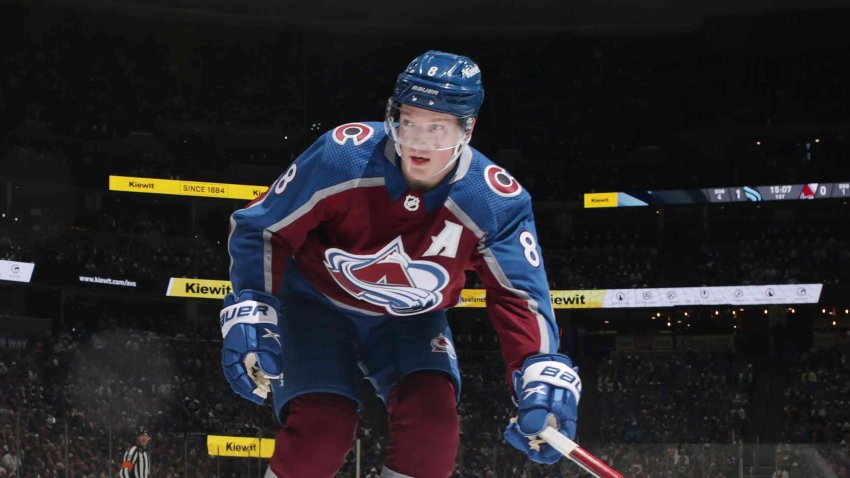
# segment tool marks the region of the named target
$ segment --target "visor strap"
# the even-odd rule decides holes
[[[456,163],[462,152],[463,148],[469,141],[465,140],[459,143],[455,148],[452,159],[448,162],[447,162],[445,166],[436,172],[429,176],[429,179],[435,177],[454,165]]]

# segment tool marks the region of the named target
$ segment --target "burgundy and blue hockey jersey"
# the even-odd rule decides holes
[[[487,291],[487,310],[501,343],[503,357],[509,370],[522,368],[523,359],[532,354],[558,352],[558,337],[542,258],[534,225],[530,196],[509,173],[472,148],[466,146],[452,172],[435,188],[424,193],[409,191],[400,169],[394,145],[379,123],[349,123],[324,134],[273,183],[267,193],[231,216],[229,244],[231,281],[235,292],[251,289],[273,294],[285,301],[309,294],[356,316],[408,316],[455,306],[465,282],[465,271],[475,269]],[[302,316],[291,320],[311,320]]]

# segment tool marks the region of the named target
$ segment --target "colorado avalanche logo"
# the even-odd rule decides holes
[[[329,248],[325,253],[325,264],[335,281],[353,297],[384,308],[391,315],[404,316],[422,313],[433,309],[442,302],[441,290],[448,284],[448,273],[441,265],[427,261],[414,261],[405,253],[400,236],[374,254],[366,255],[357,255],[335,248]]]
[[[453,359],[457,359],[456,351],[452,342],[445,335],[441,333],[436,337],[431,340],[432,352],[442,353],[446,353]]]

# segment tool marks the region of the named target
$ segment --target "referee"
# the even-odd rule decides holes
[[[139,427],[137,435],[137,445],[131,446],[125,453],[120,468],[120,478],[148,478],[150,469],[150,455],[147,449],[147,446],[151,438],[149,431],[146,427]]]

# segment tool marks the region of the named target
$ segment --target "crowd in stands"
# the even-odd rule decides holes
[[[100,316],[98,331],[81,322],[46,339],[31,339],[26,347],[0,350],[0,477],[113,477],[121,451],[129,442],[129,432],[142,423],[155,431],[151,447],[156,477],[240,476],[262,464],[208,457],[204,437],[207,433],[247,436],[273,436],[275,428],[269,407],[246,406],[230,394],[218,368],[219,343],[169,317],[151,321],[89,299],[73,299],[66,312],[69,317]],[[583,373],[597,381],[585,387],[586,411],[582,423],[599,425],[601,445],[585,444],[593,453],[630,476],[737,477],[739,455],[737,445],[746,422],[754,377],[751,367],[730,353],[689,352],[612,353],[606,361],[586,364]],[[515,411],[509,397],[499,356],[494,352],[460,352],[464,387],[460,406],[462,438],[456,478],[524,477],[540,478],[585,476],[567,461],[553,468],[533,464],[501,441],[501,431]],[[841,402],[846,398],[846,349],[829,349],[808,354],[791,366],[783,438],[789,442],[826,442],[834,446],[819,449],[820,456],[843,478],[848,472],[848,421]],[[361,421],[361,470],[381,469],[386,437],[385,424],[367,415]],[[782,444],[776,449],[775,469],[777,478],[808,477],[818,462],[807,450]],[[352,452],[338,477],[354,477],[355,458]],[[66,460],[65,424],[69,434]]]
[[[230,393],[217,365],[220,346],[213,318],[199,323],[186,320],[181,303],[133,300],[76,294],[63,299],[64,324],[50,337],[21,342],[3,341],[0,354],[0,464],[7,476],[66,477],[110,477],[133,429],[142,424],[155,430],[152,448],[157,476],[180,477],[241,476],[262,464],[208,457],[203,436],[208,433],[248,436],[273,436],[275,428],[269,407],[247,406]],[[580,438],[588,449],[632,476],[733,477],[739,466],[736,445],[746,431],[753,410],[752,398],[755,370],[744,358],[731,352],[674,351],[666,352],[614,352],[599,361],[586,360],[581,365],[585,381]],[[495,342],[476,345],[471,329],[460,327],[457,339],[463,382],[460,410],[463,436],[456,478],[484,478],[506,476],[540,478],[581,476],[567,461],[554,469],[534,465],[501,441],[501,431],[514,412]],[[840,475],[847,472],[850,420],[845,413],[848,349],[819,349],[789,360],[787,368],[777,368],[771,382],[787,378],[782,397],[785,412],[781,438],[788,443],[809,442],[832,445],[818,450],[822,459]],[[381,469],[386,437],[386,424],[367,411],[359,431],[362,470]],[[811,467],[818,466],[811,453],[794,447],[777,449],[776,477],[803,478]],[[352,452],[339,477],[354,477],[355,458]],[[67,466],[65,450],[65,424],[69,430]],[[586,441],[589,435],[605,445]]]
[[[712,43],[719,27],[709,25],[694,32],[633,38],[553,36],[543,43],[534,38],[464,38],[465,52],[481,63],[488,93],[475,145],[492,155],[501,150],[521,150],[529,160],[550,163],[544,175],[532,174],[526,185],[538,199],[574,199],[586,191],[728,186],[730,180],[822,181],[848,173],[847,130],[825,130],[817,137],[765,140],[762,147],[753,149],[754,141],[723,141],[729,150],[700,156],[699,149],[713,146],[717,138],[704,138],[695,145],[670,133],[683,129],[835,121],[850,113],[839,92],[847,91],[850,68],[846,44],[806,46],[804,54],[766,47],[739,50],[733,55]],[[352,40],[343,33],[199,25],[190,30],[146,20],[49,10],[30,12],[26,7],[4,6],[6,27],[3,58],[7,79],[1,84],[6,126],[19,128],[30,119],[72,143],[66,161],[79,171],[100,168],[181,176],[192,171],[191,163],[226,165],[239,146],[222,139],[235,131],[263,128],[279,133],[274,145],[257,146],[257,155],[281,156],[275,163],[281,168],[320,133],[344,122],[380,118],[394,78],[413,52],[432,47],[433,42],[415,38],[396,38],[386,43],[365,35],[357,49],[345,48]],[[153,134],[162,146],[156,154],[138,152],[132,161],[112,150],[133,131]],[[520,167],[514,172],[523,180],[529,175]],[[699,157],[705,166],[694,169],[694,157]],[[770,39],[772,32],[767,29],[756,33]]]
[[[271,412],[265,407],[247,407],[236,400],[226,400],[227,386],[218,368],[220,343],[210,341],[174,317],[161,315],[154,308],[146,313],[160,315],[157,319],[83,298],[69,301],[66,312],[68,319],[80,318],[76,325],[47,339],[33,339],[26,350],[0,351],[0,446],[16,446],[21,460],[17,475],[47,478],[72,476],[87,477],[115,476],[120,456],[128,445],[129,432],[141,424],[157,431],[152,446],[157,477],[208,477],[214,474],[216,463],[207,455],[204,434],[209,433],[254,436],[271,425]],[[67,460],[64,449],[66,428],[69,435]],[[102,329],[88,328],[93,316]],[[126,328],[134,322],[145,328]],[[194,438],[186,433],[200,434]]]
[[[784,419],[782,430],[782,440],[790,442],[840,443],[850,446],[850,369],[847,364],[850,360],[850,351],[844,350],[837,353],[830,350],[823,350],[801,355],[787,365],[787,387],[783,394],[784,405],[783,409]]]
[[[746,423],[754,377],[752,364],[744,363],[733,354],[688,352],[664,354],[613,354],[599,366],[596,388],[601,405],[606,411],[600,427],[604,441],[643,443],[731,443],[734,436],[741,437]]]

